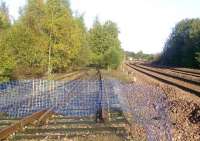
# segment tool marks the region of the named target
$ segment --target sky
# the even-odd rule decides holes
[[[92,25],[94,20],[98,15],[99,20],[103,23],[107,20],[111,20],[117,24],[120,30],[119,39],[120,39],[122,48],[127,51],[133,51],[135,52],[142,51],[146,53],[157,53],[161,52],[168,37],[176,23],[183,19],[188,18],[200,18],[200,0],[70,0],[72,10],[79,13],[84,14],[85,23],[89,29]],[[4,0],[9,7],[10,14],[15,20],[19,16],[18,12],[19,7],[21,7],[26,4],[26,0]]]

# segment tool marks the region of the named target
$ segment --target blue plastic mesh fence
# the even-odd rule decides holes
[[[54,108],[54,112],[60,114],[67,116],[90,116],[95,115],[100,106],[107,109],[109,108],[109,103],[112,104],[117,98],[113,90],[111,83],[107,80],[97,81],[99,80],[78,80],[67,82],[69,81],[58,81],[36,80],[26,80],[22,81],[15,81],[7,83],[0,84],[0,112],[8,113],[8,116],[17,117],[23,117],[31,114],[37,111],[49,108]],[[100,85],[102,85],[101,91],[100,89]]]
[[[14,81],[6,83],[0,84],[0,112],[8,113],[8,116],[15,117],[23,117],[31,114],[34,112],[53,107],[54,112],[65,116],[80,117],[91,116],[95,116],[100,107],[101,108],[108,111],[114,109],[118,109],[122,110],[124,114],[127,118],[132,118],[136,122],[142,125],[146,130],[147,136],[149,141],[171,141],[170,122],[168,115],[168,103],[164,94],[160,89],[153,87],[145,85],[135,84],[125,85],[116,80],[109,79],[100,81],[96,80],[85,80],[63,81],[34,80]]]

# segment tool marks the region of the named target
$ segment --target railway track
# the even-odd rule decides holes
[[[19,132],[9,140],[40,140],[44,139],[53,140],[59,140],[66,137],[74,137],[88,135],[96,135],[101,134],[106,135],[113,134],[113,132],[117,134],[124,134],[126,131],[124,127],[121,125],[125,122],[123,119],[119,119],[120,115],[116,112],[115,114],[113,111],[112,116],[112,121],[109,122],[111,123],[106,125],[102,124],[97,124],[95,120],[94,121],[95,117],[83,117],[79,118],[67,117],[58,115],[54,115],[48,118],[48,122],[47,123],[40,126],[28,126],[21,132]],[[112,128],[111,124],[116,124]]]
[[[109,109],[109,120],[105,119],[107,114],[104,113],[108,112],[102,109],[102,102],[101,104],[102,96],[102,78],[101,74],[98,70],[97,77],[100,81],[99,86],[99,92],[97,98],[97,110],[96,115],[92,116],[78,117],[66,116],[58,114],[53,112],[55,107],[51,107],[34,113],[26,117],[22,118],[9,118],[5,116],[0,118],[0,140],[6,140],[4,139],[13,140],[18,140],[23,141],[32,140],[40,140],[44,139],[49,140],[60,140],[64,138],[82,137],[88,135],[99,135],[106,136],[115,135],[121,139],[123,135],[128,134],[126,128],[128,123],[124,116],[120,110],[113,109]],[[78,96],[73,92],[79,87],[79,82],[70,89],[69,95],[63,96],[64,105],[62,106],[67,106],[72,101],[77,100]],[[76,110],[84,112],[84,109],[70,109],[72,110]],[[91,108],[95,107],[93,104]],[[77,81],[80,77],[76,79]],[[85,109],[86,111],[89,109]]]
[[[196,70],[191,71],[193,70],[190,69],[178,68],[164,67],[155,65],[141,64],[143,65],[149,67],[147,66],[152,67],[158,69],[160,68],[161,69],[167,70],[172,72],[181,74],[192,77],[197,77],[195,78],[200,79],[200,71]]]
[[[185,69],[181,68],[172,68],[172,70],[179,71],[179,72],[183,72],[195,75],[198,77],[200,77],[200,71],[198,70]]]
[[[135,70],[144,74],[152,77],[158,80],[166,83],[177,87],[186,91],[194,94],[198,96],[200,96],[200,84],[198,80],[196,79],[191,80],[185,77],[172,74],[172,71],[171,73],[161,69],[157,69],[141,65],[133,64],[126,64],[126,65]]]
[[[168,76],[169,77],[181,80],[185,82],[191,83],[196,85],[199,86],[200,84],[200,78],[198,77],[191,76],[187,74],[186,76],[184,73],[184,75],[180,73],[174,72],[172,71],[174,70],[169,69],[165,69],[155,68],[143,65],[137,64],[133,64],[136,66],[140,68],[141,68],[157,73]]]
[[[175,69],[171,68],[172,69],[168,69],[173,72],[178,73],[185,75],[191,76],[195,77],[200,78],[200,74],[197,73],[197,74],[185,71]]]
[[[31,124],[32,125],[39,125],[45,123],[45,121],[53,114],[52,110],[53,112],[54,107],[50,107],[52,108],[42,110],[34,113],[29,116],[28,116],[24,118],[17,118],[3,117],[0,118],[0,140],[2,140],[6,139],[11,136],[20,131],[23,131],[26,126]],[[62,79],[66,78],[64,77],[72,77],[72,79],[70,78],[69,81],[74,81],[79,79],[85,74],[83,73],[77,73],[77,72],[72,74],[64,76]],[[58,86],[55,87],[59,87],[59,84]],[[74,89],[73,87],[72,89]],[[50,91],[49,89],[48,91]],[[24,102],[23,100],[22,102]]]

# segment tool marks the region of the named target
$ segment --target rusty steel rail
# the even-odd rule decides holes
[[[44,113],[36,122],[36,125],[39,126],[45,123],[45,122],[49,117],[53,115],[53,111],[54,107],[51,108]]]
[[[0,140],[3,140],[8,138],[8,137],[14,133],[19,132],[17,131],[22,131],[25,126],[31,124],[37,123],[36,125],[40,124],[40,123],[45,121],[43,120],[45,120],[53,114],[52,109],[52,108],[44,110],[37,112],[33,113],[32,115],[28,116],[13,124],[5,128],[0,131]]]
[[[31,115],[26,117],[11,125],[1,130],[0,131],[0,140],[4,140],[8,138],[11,135],[17,132],[22,131],[24,127],[28,125],[39,126],[45,123],[46,120],[54,114],[53,111],[54,107],[53,107],[40,111],[36,112]],[[69,75],[74,77],[72,79],[71,81],[81,79],[81,76],[82,78],[84,74],[85,76],[85,72],[81,72],[83,73],[76,73]]]

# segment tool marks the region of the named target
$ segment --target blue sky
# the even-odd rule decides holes
[[[166,40],[176,23],[182,19],[189,18],[200,18],[200,0],[71,0],[71,6],[72,10],[80,13],[84,13],[85,21],[88,28],[92,26],[93,21],[97,15],[102,22],[107,20],[111,20],[117,23],[120,30],[120,38],[123,50],[134,51],[136,52],[141,50],[146,53],[156,53],[161,52],[163,47]],[[18,9],[23,6],[26,2],[26,0],[3,0],[6,1],[9,7],[10,13],[15,19],[18,17]]]

